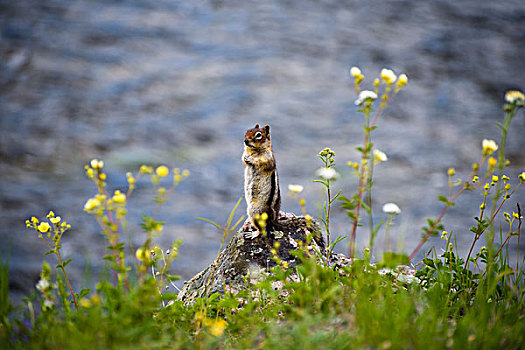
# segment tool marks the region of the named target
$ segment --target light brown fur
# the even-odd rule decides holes
[[[261,228],[255,217],[267,212],[268,217],[266,224],[266,229],[271,229],[278,220],[281,202],[278,177],[275,159],[271,145],[270,129],[269,125],[260,128],[258,123],[255,127],[247,131],[244,140],[245,145],[242,160],[245,165],[244,182],[245,197],[247,204],[247,210],[248,218],[244,225],[244,229],[248,230],[253,224],[259,232]]]

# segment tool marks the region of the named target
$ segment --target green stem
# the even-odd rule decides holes
[[[369,178],[367,182],[367,191],[366,202],[369,209],[368,211],[369,217],[370,238],[370,242],[374,243],[373,242],[374,236],[373,238],[374,232],[373,214],[372,207],[372,180],[373,176],[374,164],[373,157],[371,157],[370,168],[370,174]],[[372,253],[373,248],[371,243],[369,248]]]
[[[62,260],[58,251],[57,247],[54,249],[47,243],[43,237],[44,236],[39,236],[50,251],[53,250],[58,260],[60,268],[61,268],[63,274],[67,285],[70,291],[70,293],[72,297],[75,308],[78,312],[78,305],[72,288],[64,268]]]
[[[389,248],[389,231],[393,221],[393,218],[394,214],[389,214],[387,224],[385,230],[385,253],[388,252]]]
[[[501,137],[498,154],[498,161],[497,166],[498,174],[498,178],[501,179],[505,165],[505,150],[507,135],[512,119],[516,113],[516,109],[512,108],[509,112],[505,112],[504,122],[501,128]],[[495,190],[494,196],[492,202],[491,210],[490,214],[493,215],[496,209],[497,203],[501,195],[501,181],[498,181],[496,185]],[[487,237],[487,244],[490,250],[492,249],[494,238],[494,226],[491,222],[490,229],[490,233]]]
[[[330,249],[330,217],[331,199],[330,182],[331,181],[327,180],[327,193],[326,222],[327,242],[327,248],[328,246],[327,255],[327,259],[329,259]]]
[[[361,207],[361,203],[363,195],[365,188],[365,182],[364,180],[366,172],[365,169],[365,164],[368,158],[368,147],[370,135],[370,106],[365,109],[365,129],[364,142],[363,146],[364,148],[362,152],[361,169],[359,177],[358,194],[358,198],[355,211],[355,215],[353,223],[352,228],[349,247],[349,255],[350,259],[354,259],[355,250],[355,246],[356,232],[359,219],[359,214]]]

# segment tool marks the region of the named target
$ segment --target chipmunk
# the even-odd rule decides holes
[[[244,141],[244,152],[241,159],[245,165],[244,186],[248,217],[243,226],[243,232],[252,231],[252,225],[257,230],[249,235],[252,239],[258,236],[262,229],[258,221],[265,212],[268,216],[266,220],[266,232],[277,230],[290,232],[302,228],[310,229],[316,242],[321,249],[325,249],[324,240],[318,226],[315,222],[309,221],[304,217],[298,217],[290,213],[280,212],[281,200],[276,162],[271,145],[270,126],[266,125],[261,129],[257,123],[254,128],[247,130]]]
[[[281,201],[278,176],[275,158],[271,147],[270,126],[266,125],[261,129],[257,123],[255,127],[247,131],[244,140],[244,152],[242,156],[242,160],[245,166],[244,179],[244,187],[248,218],[243,227],[245,231],[249,230],[253,224],[256,228],[259,233],[261,228],[256,218],[264,213],[268,215],[266,222],[266,227],[269,231],[274,226],[279,216]]]

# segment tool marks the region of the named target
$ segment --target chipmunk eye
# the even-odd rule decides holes
[[[255,139],[259,140],[260,139],[262,138],[262,134],[261,132],[257,132],[255,135]]]

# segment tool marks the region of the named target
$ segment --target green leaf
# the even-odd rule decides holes
[[[180,276],[178,275],[173,275],[169,274],[165,277],[167,277],[167,280],[171,282],[180,280]]]
[[[341,195],[342,191],[343,190],[339,190],[337,194],[330,200],[330,204],[331,204],[336,200],[337,200],[340,195]]]
[[[222,230],[223,228],[222,226],[218,224],[213,221],[206,218],[200,217],[196,217],[196,219],[203,221],[204,221],[213,225],[219,229]]]
[[[227,220],[226,227],[228,229],[229,229],[234,216],[236,211],[242,200],[242,198],[241,196],[232,210]]]
[[[447,197],[443,195],[439,195],[438,198],[438,200],[448,205],[449,202]]]
[[[430,267],[435,268],[436,268],[436,266],[433,260],[429,258],[425,258],[421,261],[426,265]]]
[[[243,220],[244,222],[245,216],[241,216],[237,222],[231,227],[232,231],[235,230],[236,226],[237,227]]]
[[[81,289],[80,294],[80,298],[81,298],[89,294],[92,291],[88,288],[83,288],[85,289]]]
[[[374,226],[373,230],[374,238],[375,236],[379,230],[382,225],[383,225],[386,220],[387,219],[383,219],[381,220]]]

